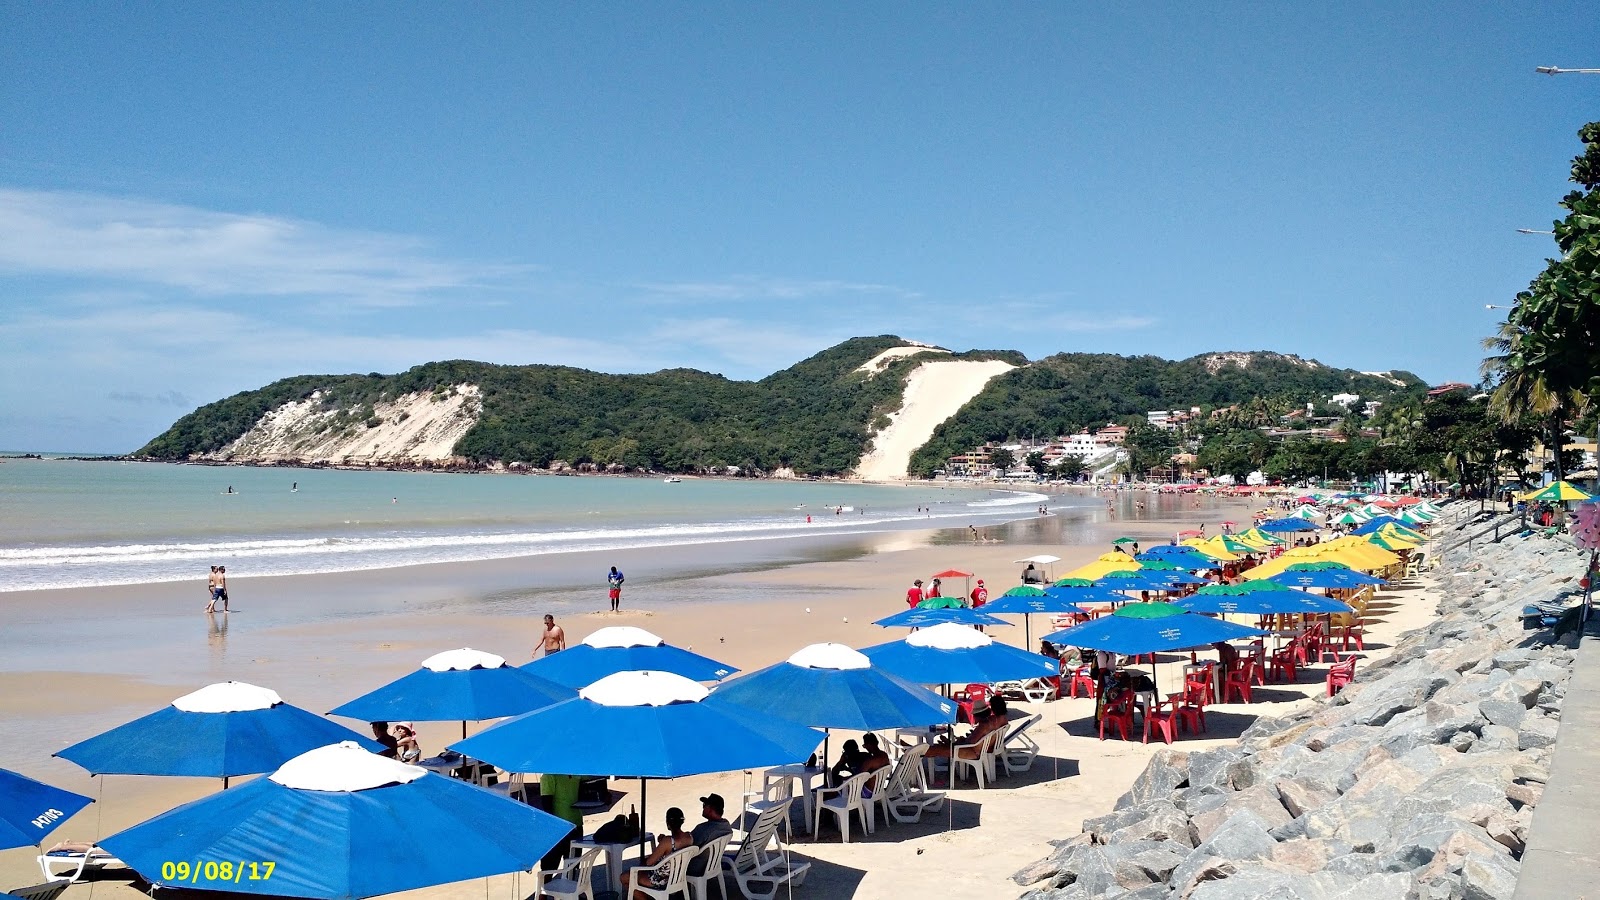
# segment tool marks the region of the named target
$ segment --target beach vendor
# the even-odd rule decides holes
[[[983,579],[978,579],[975,587],[971,593],[970,598],[970,602],[971,608],[976,609],[983,607],[987,602],[989,595]]]
[[[542,775],[539,782],[541,803],[547,812],[567,822],[572,826],[567,835],[555,844],[542,860],[542,867],[548,870],[558,868],[567,855],[572,842],[582,836],[583,814],[576,807],[579,796],[581,777],[573,775],[548,773]]]

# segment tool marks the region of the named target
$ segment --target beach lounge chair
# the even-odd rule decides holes
[[[535,874],[539,885],[534,899],[551,898],[555,900],[596,900],[592,879],[592,870],[602,851],[597,846],[568,859],[554,870],[540,870]]]
[[[9,894],[22,900],[56,900],[72,882],[65,878],[49,880],[43,883],[10,890]]]
[[[758,816],[770,809],[780,805],[787,810],[794,796],[794,788],[795,780],[790,777],[769,782],[766,792],[748,792],[743,795],[745,811]],[[782,821],[783,830],[788,839],[793,840],[792,823],[787,814]]]
[[[878,777],[876,772],[866,772],[850,776],[836,788],[820,788],[816,791],[815,814],[812,831],[814,838],[820,828],[820,822],[824,811],[833,814],[838,821],[842,842],[848,843],[850,815],[851,811],[858,812],[868,833],[873,831],[870,807],[866,805],[863,795],[867,782]]]
[[[642,866],[628,870],[623,877],[624,897],[631,898],[638,892],[657,900],[670,900],[675,895],[689,896],[688,869],[693,859],[700,854],[702,848],[691,846],[668,855],[656,866],[646,868]],[[663,884],[657,888],[643,878],[650,872],[659,872],[663,874]]]
[[[1058,685],[1045,678],[1034,678],[1023,681],[1008,681],[996,683],[993,687],[995,693],[1020,697],[1025,701],[1037,703],[1046,702],[1054,698],[1058,691]]]
[[[902,823],[917,822],[924,810],[938,810],[944,802],[945,794],[926,791],[922,776],[922,764],[929,747],[926,743],[909,748],[900,758],[883,794],[883,807],[886,811],[885,822],[892,816],[894,820]],[[875,793],[873,800],[879,799]]]
[[[1034,761],[1041,752],[1040,746],[1026,732],[1043,717],[1036,714],[1021,721],[1006,734],[999,744],[999,758],[1008,775],[1031,769]]]
[[[88,869],[124,868],[127,864],[97,846],[80,842],[62,842],[52,847],[37,858],[42,873],[47,882],[63,878],[60,873],[71,872],[64,877],[69,883],[78,881]]]
[[[794,864],[790,859],[788,850],[777,835],[779,822],[788,818],[789,809],[786,803],[768,809],[759,815],[744,840],[736,848],[723,852],[723,868],[732,875],[741,893],[752,900],[772,900],[786,886],[799,887],[811,867],[809,862]]]
[[[718,896],[724,898],[728,897],[721,863],[725,850],[734,835],[730,833],[715,839],[700,847],[698,857],[691,858],[690,872],[685,875],[691,891],[691,900],[708,900],[710,882],[714,880],[718,883]],[[700,875],[692,874],[694,858],[703,858],[704,864]]]

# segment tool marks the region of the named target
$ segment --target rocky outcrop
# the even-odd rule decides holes
[[[1015,874],[1030,900],[1242,900],[1267,897],[1300,900],[1496,900],[1513,896],[1533,809],[1541,800],[1577,635],[1555,641],[1551,632],[1524,632],[1520,615],[1523,604],[1559,598],[1575,590],[1586,559],[1567,544],[1540,538],[1515,538],[1444,563],[1437,622],[1403,637],[1390,656],[1358,671],[1357,680],[1333,698],[1295,715],[1257,721],[1233,747],[1193,752],[1160,751],[1111,813],[1084,821],[1082,833],[1059,844],[1056,852]]]

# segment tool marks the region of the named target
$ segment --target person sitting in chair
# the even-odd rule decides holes
[[[691,835],[695,846],[703,847],[720,837],[732,834],[732,825],[723,817],[725,806],[723,798],[718,794],[713,793],[701,799],[703,821],[692,830]],[[689,869],[689,874],[695,876],[703,875],[706,870],[706,861],[702,856],[692,860]]]
[[[839,758],[829,771],[828,780],[830,786],[836,786],[848,776],[866,770],[861,768],[868,755],[862,752],[857,742],[852,739],[844,742]]]
[[[863,738],[863,759],[857,773],[875,771],[889,766],[891,762],[887,754],[881,747],[877,734],[867,733]]]
[[[416,763],[421,757],[420,748],[413,725],[407,721],[393,725],[393,735],[396,741],[397,759],[403,763],[412,764]]]
[[[657,839],[655,848],[651,854],[642,860],[637,871],[641,872],[636,883],[653,888],[661,888],[665,886],[665,873],[658,871],[643,871],[657,866],[671,853],[694,846],[694,841],[691,834],[682,830],[685,820],[685,813],[679,808],[673,807],[666,810],[665,819],[668,831],[666,836]],[[636,900],[649,900],[642,891],[635,890],[631,896]]]
[[[988,712],[966,735],[955,742],[964,745],[970,745],[961,750],[960,755],[961,759],[975,759],[977,751],[975,747],[969,747],[993,732],[1006,728],[1009,720],[1008,713],[1004,699],[998,695],[991,697]],[[933,759],[949,759],[952,743],[941,741],[929,749],[926,758]]]

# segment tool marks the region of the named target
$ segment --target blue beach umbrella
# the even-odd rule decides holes
[[[573,697],[573,689],[509,665],[503,657],[467,648],[431,655],[416,671],[332,710],[329,714],[370,721],[462,721],[464,736],[467,721],[479,721],[516,715]]]
[[[382,750],[381,745],[321,716],[285,703],[274,691],[239,682],[214,684],[174,700],[172,705],[55,753],[96,775],[127,774],[208,777],[226,780],[236,776],[269,772],[310,749],[351,740],[371,750]]]
[[[1285,588],[1281,590],[1260,590],[1230,594],[1218,593],[1206,593],[1204,589],[1193,595],[1173,601],[1173,605],[1192,612],[1263,615],[1292,613],[1306,614],[1347,613],[1352,610],[1348,604],[1302,591]]]
[[[952,623],[966,625],[1009,625],[1010,623],[987,613],[996,603],[991,602],[982,611],[970,608],[908,609],[875,621],[873,624],[885,627],[903,627],[922,628],[945,623]]]
[[[353,743],[318,748],[289,761],[268,777],[176,808],[99,842],[154,885],[325,900],[351,900],[531,869],[572,827],[562,819],[481,788],[365,752]]]
[[[667,644],[659,637],[640,628],[621,626],[600,628],[578,644],[558,653],[549,655],[522,666],[523,670],[574,689],[581,688],[617,672],[646,670],[668,672],[696,681],[718,681],[738,671],[735,667]]]
[[[1266,635],[1264,631],[1193,613],[1172,604],[1152,603],[1132,605],[1119,610],[1112,615],[1089,621],[1054,633],[1044,639],[1052,643],[1106,651],[1129,656],[1197,647],[1237,638]]]
[[[672,673],[646,670],[616,672],[580,689],[576,698],[506,720],[452,746],[454,751],[491,763],[507,771],[605,775],[641,778],[640,820],[646,820],[646,780],[783,765],[804,761],[823,739],[819,731],[724,700],[694,680]]]
[[[1298,517],[1291,516],[1265,522],[1256,527],[1265,532],[1274,533],[1282,533],[1312,531],[1320,530],[1317,525]]]
[[[1158,561],[1171,563],[1190,570],[1219,568],[1220,563],[1213,558],[1190,546],[1182,545],[1159,545],[1138,555],[1135,559],[1143,563]]]
[[[812,727],[873,731],[903,727],[929,726],[951,722],[955,712],[954,704],[921,686],[874,666],[866,655],[840,644],[826,643],[805,647],[784,661],[729,681],[716,689],[714,697],[758,712]]]
[[[956,624],[943,624],[920,630],[903,639],[865,648],[861,651],[877,666],[905,679],[925,684],[992,683],[998,681],[1050,677],[1058,674],[1058,662],[1038,654],[999,643],[981,632]]]
[[[1171,589],[1173,583],[1161,576],[1171,576],[1173,572],[1149,572],[1141,570],[1121,570],[1110,572],[1095,580],[1095,586],[1115,591],[1165,591]]]
[[[1264,580],[1287,586],[1301,588],[1319,588],[1346,589],[1369,585],[1384,585],[1388,583],[1383,579],[1347,568],[1320,568],[1312,570],[1297,570],[1292,567],[1285,571],[1269,577]]]
[[[1089,615],[1087,611],[1076,604],[1082,602],[1098,602],[1113,603],[1122,602],[1127,599],[1113,591],[1093,586],[1089,581],[1080,586],[1056,584],[1043,589],[1027,588],[1028,593],[1023,593],[1021,588],[1014,589],[1006,594],[985,606],[985,611],[992,613],[1024,615],[1025,623],[1024,647],[1031,646],[1031,614],[1038,613]]]
[[[71,816],[93,802],[91,798],[32,779],[10,770],[0,769],[0,850],[42,844],[43,839]]]
[[[1403,527],[1409,527],[1406,523],[1391,515],[1383,514],[1374,516],[1350,532],[1354,535],[1364,536],[1378,531],[1385,526],[1393,524]]]

